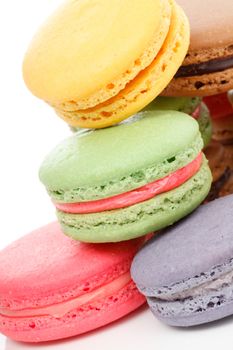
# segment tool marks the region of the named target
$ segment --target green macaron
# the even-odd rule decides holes
[[[201,97],[158,97],[152,102],[147,106],[146,106],[144,110],[147,111],[169,110],[173,110],[183,112],[195,117],[199,125],[200,132],[202,136],[205,148],[208,145],[211,139],[212,133],[212,125],[209,111],[206,105],[202,101]]]
[[[65,234],[75,239],[86,242],[113,242],[131,239],[143,235],[170,225],[193,211],[205,198],[209,191],[211,183],[211,174],[204,156],[200,153],[203,145],[197,122],[186,114],[174,111],[142,112],[130,121],[114,127],[92,131],[78,132],[58,145],[45,159],[40,169],[40,178],[57,208],[58,219]],[[201,156],[201,161],[194,173],[190,170]],[[160,187],[159,194],[153,189]],[[180,173],[185,174],[186,178],[182,177]]]

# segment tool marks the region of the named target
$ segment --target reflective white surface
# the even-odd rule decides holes
[[[54,209],[43,187],[38,180],[38,168],[45,155],[62,139],[70,134],[68,127],[61,121],[47,105],[33,97],[26,89],[22,80],[21,71],[21,64],[24,52],[31,37],[38,25],[60,1],[56,0],[42,0],[38,1],[26,0],[14,1],[0,1],[0,25],[1,47],[0,64],[1,88],[0,167],[1,199],[0,203],[1,221],[0,250],[14,240],[36,228],[55,219]],[[16,343],[0,335],[0,350],[26,350],[30,349],[83,350],[117,350],[121,349],[148,350],[157,349],[161,350],[224,349],[233,349],[232,340],[233,318],[206,326],[188,330],[169,328],[154,319],[148,309],[141,310],[109,326],[83,336],[60,342],[52,343],[45,345],[28,345]]]

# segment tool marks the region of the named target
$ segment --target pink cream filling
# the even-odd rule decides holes
[[[61,318],[69,312],[78,308],[84,305],[107,297],[115,294],[124,287],[131,281],[131,277],[129,271],[115,280],[91,292],[68,301],[61,303],[41,308],[28,309],[22,310],[17,310],[13,311],[5,309],[0,309],[0,315],[10,317],[17,318],[34,317],[47,316],[49,315],[56,318]]]
[[[197,107],[192,114],[192,117],[197,120],[199,119],[201,110],[201,105],[197,106]]]
[[[162,179],[157,180],[151,183],[132,191],[104,199],[94,201],[74,203],[55,203],[56,208],[61,211],[66,213],[77,214],[99,213],[100,212],[124,208],[144,201],[152,198],[162,193],[167,192],[174,189],[178,187],[184,183],[197,173],[201,166],[202,160],[202,153],[199,153],[196,159],[184,167],[178,170]]]

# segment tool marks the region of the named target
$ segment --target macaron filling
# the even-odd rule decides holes
[[[15,318],[21,318],[32,317],[47,316],[49,315],[56,318],[61,318],[69,312],[82,306],[89,303],[92,303],[98,300],[103,299],[107,297],[115,294],[122,289],[131,282],[132,282],[131,277],[129,272],[122,275],[113,281],[105,285],[90,292],[73,299],[57,304],[52,305],[41,308],[35,308],[20,310],[16,310],[0,309],[0,315]]]
[[[192,114],[191,114],[194,119],[198,120],[200,118],[201,108],[201,104],[199,104],[193,112]]]
[[[99,213],[100,212],[124,208],[128,207],[133,205],[150,199],[158,195],[172,190],[180,186],[196,174],[199,170],[201,166],[203,157],[202,158],[202,153],[199,153],[197,157],[191,162],[187,165],[183,167],[163,178],[155,181],[139,188],[138,189],[121,194],[111,197],[94,201],[71,203],[55,203],[56,208],[61,211],[66,213],[77,214]]]
[[[233,284],[233,270],[231,271],[226,273],[220,276],[216,279],[209,281],[200,285],[184,291],[176,293],[170,296],[165,296],[167,297],[163,299],[167,301],[173,301],[185,299],[191,297],[203,296],[212,292],[214,292],[218,291],[224,287],[226,287]],[[164,298],[162,297],[160,299]]]
[[[226,57],[215,59],[195,64],[185,65],[186,66],[181,66],[175,76],[175,78],[181,78],[185,77],[196,76],[218,72],[220,72],[228,69],[233,68],[233,56],[229,56],[227,57]]]

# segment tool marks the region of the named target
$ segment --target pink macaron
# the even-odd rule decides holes
[[[130,266],[133,258],[143,243],[144,239],[139,239],[112,244],[86,244],[74,241],[62,234],[58,223],[51,223],[18,240],[3,250],[0,254],[0,332],[17,341],[32,342],[42,342],[60,339],[78,335],[108,324],[128,314],[142,305],[145,301],[144,297],[140,294],[130,276]]]

